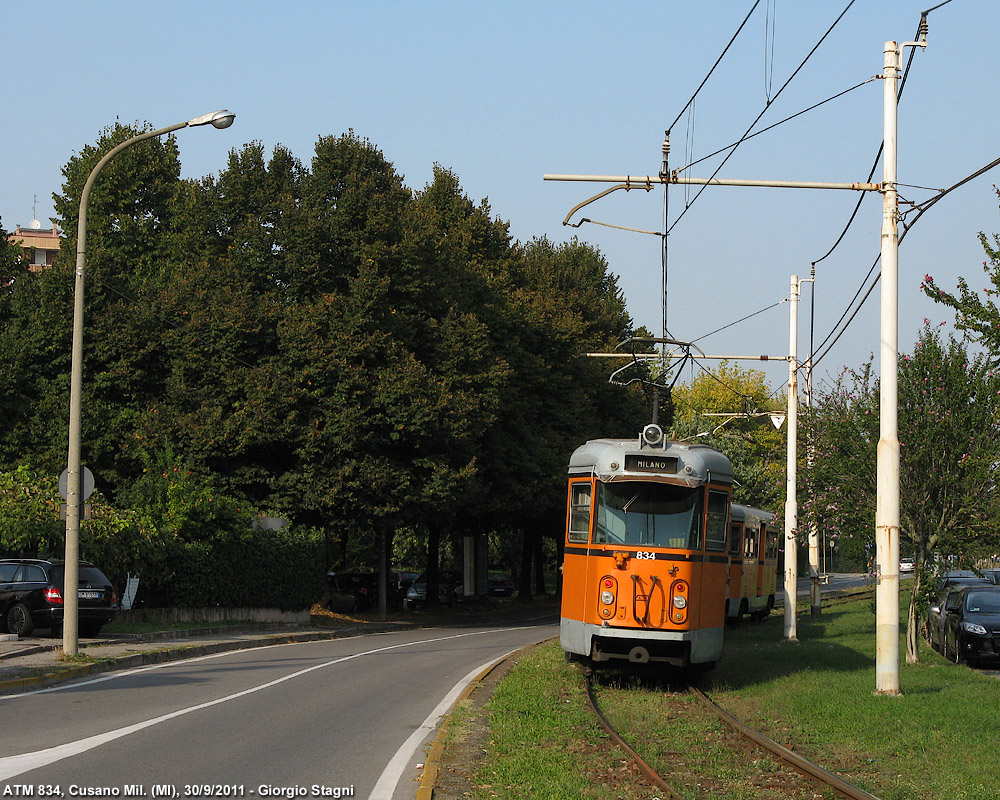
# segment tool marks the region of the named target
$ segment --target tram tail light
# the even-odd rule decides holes
[[[613,578],[609,576],[605,576],[600,580],[599,611],[599,615],[604,619],[608,619],[614,616],[616,604],[617,586],[617,581]]]
[[[670,594],[671,604],[670,613],[670,620],[675,624],[681,624],[685,622],[688,616],[689,600],[689,585],[686,581],[680,580],[675,582],[671,585]]]

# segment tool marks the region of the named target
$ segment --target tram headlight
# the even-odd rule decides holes
[[[605,590],[601,593],[600,598],[602,603],[606,605],[610,605],[614,603],[614,594],[610,591]]]
[[[641,435],[644,443],[651,446],[655,446],[661,443],[664,437],[662,429],[658,425],[651,423],[644,428]]]
[[[678,609],[682,609],[686,608],[687,604],[687,597],[678,594],[673,597],[673,603],[674,607]]]

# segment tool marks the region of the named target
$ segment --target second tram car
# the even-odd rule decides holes
[[[560,640],[569,657],[598,663],[616,659],[634,663],[661,662],[681,667],[712,668],[721,655],[728,597],[729,554],[727,544],[733,476],[732,463],[721,452],[703,445],[667,441],[659,427],[651,423],[633,440],[601,439],[590,441],[575,450],[569,462],[568,503],[562,586]]]
[[[731,507],[730,537],[729,544],[730,564],[729,595],[727,605],[727,619],[739,619],[748,615],[754,618],[765,618],[774,607],[777,576],[777,560],[779,537],[779,528],[774,524],[775,515],[769,512],[734,503]]]

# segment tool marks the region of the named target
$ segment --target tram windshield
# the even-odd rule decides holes
[[[594,542],[602,543],[657,546],[675,548],[697,549],[701,547],[702,489],[679,486],[670,484],[634,481],[634,482],[598,483]]]

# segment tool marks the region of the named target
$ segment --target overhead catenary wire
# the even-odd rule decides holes
[[[762,117],[803,68],[808,61],[854,4],[857,0],[850,0],[832,24],[813,47],[771,99],[766,102],[764,107],[745,132],[710,176],[709,181],[715,178],[735,152],[739,145],[749,137],[750,133]],[[666,229],[665,235],[668,235],[684,216],[705,190],[707,183],[695,195],[691,202],[686,204],[684,209],[673,222]]]
[[[694,166],[739,145],[743,142],[768,132],[778,127],[845,95],[879,79],[881,76],[873,76],[850,87],[766,127],[747,136],[736,142],[723,146],[715,151],[684,165],[676,170],[678,173],[685,171]],[[871,181],[871,173],[868,180]]]
[[[681,109],[674,120],[667,128],[668,133],[680,119],[695,100],[698,95],[739,35],[762,0],[755,0],[754,4],[713,65],[687,102]]]
[[[813,367],[827,355],[855,318],[880,280],[880,272],[871,279],[866,291],[864,282],[856,293],[849,306],[831,332],[820,344],[818,348],[824,348],[820,354],[811,358]],[[1000,165],[999,157],[931,198],[915,207],[917,214],[913,219],[903,225],[903,230],[899,237],[900,244],[904,240],[907,233],[922,216],[927,211],[948,194],[990,170]],[[871,277],[880,260],[880,255],[875,260],[865,280],[866,281]],[[851,308],[863,290],[865,294],[851,313]],[[850,312],[850,317],[844,322],[845,318]]]
[[[788,299],[783,299],[779,301],[759,310],[703,335],[691,340],[692,343],[699,341],[743,322],[769,310],[785,303]]]
[[[877,257],[868,273],[862,281],[861,285],[841,316],[818,347],[823,348],[833,335],[837,335],[820,357],[826,355],[853,320],[877,284],[877,277],[865,292],[865,286],[879,262]],[[839,235],[827,252],[810,264],[814,279],[816,265],[831,255],[841,243],[856,218],[865,197],[863,192],[859,197],[847,222]],[[816,348],[813,343],[815,336],[815,282],[813,282],[812,305],[810,320],[810,352],[807,362],[812,369],[820,359],[816,359]],[[901,100],[916,50],[911,48],[897,93],[897,103]],[[944,1],[922,12],[918,24],[915,38],[919,37],[926,29],[928,14],[951,2],[951,0]],[[881,142],[868,177],[870,182],[882,157],[885,143]],[[851,308],[863,290],[864,295],[855,311],[851,314]],[[850,317],[839,333],[838,328],[850,312]]]
[[[666,177],[669,146],[669,133],[688,109],[692,109],[692,113],[689,117],[689,134],[686,141],[690,142],[693,138],[693,106],[698,95],[725,56],[744,28],[758,6],[762,0],[755,0],[749,11],[716,60],[689,99],[680,110],[674,120],[667,128],[663,157],[663,170]],[[662,334],[665,339],[670,337],[667,318],[668,239],[667,234],[667,226],[669,218],[669,192],[665,190],[663,211],[664,229],[662,236],[661,257],[661,283],[662,315],[661,320]]]
[[[768,0],[765,12],[764,55],[764,82],[765,98],[770,101],[770,94],[773,84],[774,50],[776,23],[776,0]]]

